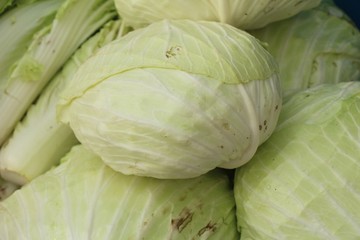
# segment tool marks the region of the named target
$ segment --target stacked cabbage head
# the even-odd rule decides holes
[[[227,176],[222,171],[214,171],[194,179],[166,180],[124,175],[114,171],[108,167],[95,155],[88,151],[82,146],[75,146],[62,160],[60,165],[35,179],[2,202],[0,202],[0,238],[4,240],[25,239],[29,240],[50,239],[90,239],[94,240],[127,239],[224,239],[234,240],[239,238],[236,228],[235,203]]]
[[[346,14],[329,0],[324,0],[318,7],[302,12],[291,18],[268,25],[263,28],[249,32],[262,41],[268,44],[268,50],[274,57],[279,64],[281,84],[283,89],[283,96],[287,97],[297,92],[313,86],[325,83],[334,83],[360,80],[360,31],[351,21]]]
[[[284,105],[279,118],[279,125],[265,144],[261,146],[252,160],[247,164],[237,170],[235,180],[235,195],[237,206],[238,223],[242,233],[241,239],[273,240],[290,239],[359,239],[360,233],[360,122],[360,81],[334,84],[321,85],[293,95]]]
[[[86,147],[97,154],[112,168],[123,173],[164,178],[186,178],[198,176],[217,167],[234,168],[243,164],[251,158],[259,145],[270,136],[276,124],[281,104],[281,98],[277,66],[273,58],[254,37],[230,25],[214,22],[183,20],[164,20],[134,31],[104,47],[80,67],[69,87],[63,92],[58,109],[59,117],[64,123],[69,123],[80,142]]]
[[[291,17],[304,10],[317,6],[321,0],[303,0],[301,1],[295,0],[206,0],[120,0],[114,0],[118,12],[122,17],[126,23],[135,28],[143,27],[154,22],[164,19],[181,19],[202,20],[215,21],[229,24],[242,29],[252,29],[262,27],[272,22]]]

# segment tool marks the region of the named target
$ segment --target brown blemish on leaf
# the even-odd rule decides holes
[[[5,196],[6,188],[4,187],[0,187],[0,201],[3,200],[3,196]]]
[[[216,223],[213,223],[209,222],[206,226],[199,230],[199,231],[197,235],[200,237],[205,233],[208,232],[215,232],[216,228]]]
[[[230,126],[229,123],[225,122],[224,124],[223,122],[223,128],[226,130],[230,130]]]
[[[189,208],[184,208],[181,212],[178,218],[175,218],[171,220],[171,224],[173,228],[177,230],[178,232],[182,232],[185,228],[192,220],[193,214],[195,214],[188,209]]]
[[[167,51],[166,50],[165,57],[169,59],[173,57],[175,57],[180,54],[180,52],[182,48],[179,46],[174,46],[170,47]]]

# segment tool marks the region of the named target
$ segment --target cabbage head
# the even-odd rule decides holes
[[[282,101],[279,83],[277,66],[273,58],[253,36],[230,25],[213,22],[182,20],[164,20],[134,31],[105,46],[80,67],[66,90],[62,93],[58,108],[59,119],[65,123],[69,123],[79,141],[86,147],[98,155],[112,168],[125,174],[132,174],[162,178],[183,178],[196,177],[217,167],[234,168],[243,164],[251,158],[259,145],[270,136],[276,124]]]
[[[360,82],[347,82],[334,84],[323,84],[295,94],[284,104],[279,119],[279,124],[272,136],[263,144],[250,162],[236,170],[235,181],[235,195],[237,207],[238,224],[242,234],[241,239],[274,240],[302,239],[313,240],[329,240],[360,239],[360,87]]]
[[[291,18],[271,24],[261,29],[251,31],[250,33],[268,45],[267,49],[274,57],[279,64],[281,84],[283,89],[283,96],[286,97],[298,91],[324,83],[333,83],[360,80],[360,31],[350,20],[346,14],[331,1],[327,0],[321,3],[318,7],[302,12]]]
[[[181,180],[162,180],[151,178],[124,175],[114,171],[105,165],[98,157],[87,150],[83,146],[79,145],[73,148],[62,160],[60,165],[35,179],[0,203],[0,240],[38,240],[42,239],[91,240],[138,240],[147,239],[151,240],[166,239],[180,240],[189,239],[224,239],[235,240],[239,238],[236,226],[235,203],[227,174],[221,171],[214,171],[197,178]]]
[[[116,7],[119,14],[127,24],[135,28],[139,28],[163,19],[182,19],[201,20],[216,21],[229,24],[242,29],[252,29],[259,28],[276,21],[290,17],[304,10],[317,6],[321,0],[305,0],[301,1],[295,0],[207,0],[121,0],[114,0]]]

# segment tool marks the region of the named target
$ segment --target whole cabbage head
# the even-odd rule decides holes
[[[267,25],[263,28],[249,32],[254,36],[268,45],[267,49],[274,57],[279,64],[281,84],[285,98],[301,90],[324,83],[334,83],[360,80],[360,31],[351,21],[345,13],[340,9],[330,0],[323,0],[321,4],[317,7],[300,13],[293,17]]]
[[[87,150],[83,146],[79,145],[74,147],[62,160],[61,164],[36,178],[4,200],[0,202],[0,231],[2,240],[10,240],[21,239],[32,240],[47,239],[106,240],[129,239],[133,240],[154,239],[171,239],[175,240],[192,239],[237,240],[239,236],[236,226],[235,203],[228,177],[223,171],[218,169],[193,179],[162,180],[151,178],[124,175],[114,171],[103,163],[99,157]]]
[[[293,16],[302,11],[317,6],[321,0],[304,0],[300,1],[296,0],[208,0],[127,0],[115,0],[115,5],[119,14],[127,24],[135,28],[139,28],[163,19],[184,19],[199,20],[216,21],[229,24],[242,29],[253,29],[262,27],[270,23]]]
[[[68,123],[81,143],[99,156],[112,168],[123,173],[164,178],[186,178],[198,176],[217,167],[234,168],[243,164],[251,158],[259,145],[269,137],[274,129],[282,102],[279,83],[277,66],[273,58],[254,37],[230,25],[214,22],[183,20],[164,20],[134,31],[100,49],[97,53],[81,66],[69,86],[62,94],[58,109],[58,114],[61,121]]]
[[[247,164],[236,170],[234,186],[239,229],[241,229],[241,239],[274,240],[301,239],[321,240],[330,239],[336,240],[351,239],[359,239],[360,235],[360,89],[360,82],[343,82],[335,84],[322,84],[294,94],[284,103],[277,128],[269,139],[260,147],[252,160]]]

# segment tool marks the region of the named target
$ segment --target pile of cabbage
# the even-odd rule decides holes
[[[360,239],[360,32],[350,18],[330,0],[281,0],[277,1],[223,0],[200,1],[180,0],[136,0],[0,0],[0,113],[0,240],[33,239],[130,239],[235,239],[248,240],[275,239]]]

